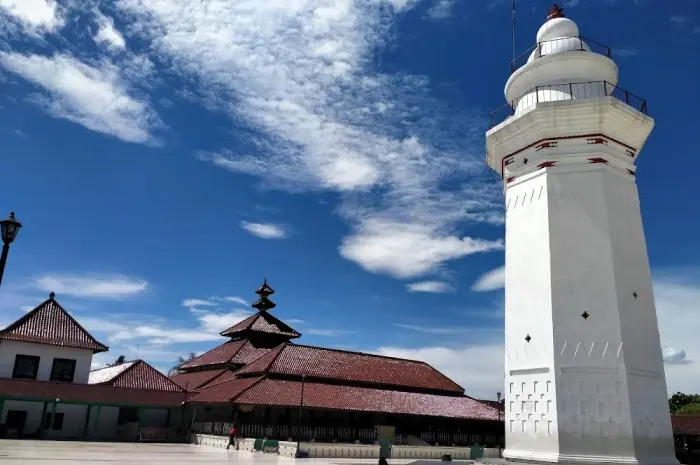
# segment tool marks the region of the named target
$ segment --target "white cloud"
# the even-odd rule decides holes
[[[427,334],[446,335],[453,335],[469,333],[470,329],[465,327],[452,326],[446,327],[435,327],[415,325],[398,323],[395,323],[394,326],[406,330],[418,332]]]
[[[103,62],[96,66],[85,64],[70,56],[58,54],[51,57],[0,52],[0,65],[32,82],[46,91],[46,95],[36,96],[35,101],[52,116],[69,120],[97,132],[113,136],[128,142],[157,144],[157,140],[150,133],[151,129],[161,125],[159,118],[152,110],[147,102],[131,95],[127,85],[121,80],[119,68],[111,63]]]
[[[430,271],[444,262],[495,247],[457,232],[464,222],[502,222],[502,195],[496,183],[484,176],[482,154],[484,121],[478,111],[460,113],[434,99],[424,76],[378,74],[372,69],[375,52],[390,38],[392,22],[403,12],[417,3],[412,0],[383,0],[359,2],[348,0],[287,0],[224,2],[209,0],[179,3],[141,0],[117,0],[116,6],[135,21],[131,27],[191,82],[199,83],[196,93],[205,95],[206,103],[227,110],[233,120],[249,124],[249,138],[257,148],[256,153],[235,153],[225,148],[200,157],[228,170],[258,175],[268,187],[291,189],[326,189],[340,193],[340,214],[350,223],[351,231],[340,249],[344,256],[373,272],[412,277]],[[392,237],[410,244],[411,249],[393,247]],[[380,234],[375,234],[376,225],[382,225]],[[409,259],[416,251],[420,256],[415,260]]]
[[[47,274],[34,279],[36,287],[47,292],[55,292],[59,298],[61,294],[77,297],[119,299],[134,296],[143,293],[148,287],[148,281],[133,278],[122,275],[75,275]]]
[[[452,14],[452,9],[455,3],[455,0],[436,0],[431,6],[428,10],[428,17],[435,20],[439,20],[449,18]]]
[[[28,33],[54,32],[65,24],[64,9],[55,0],[0,0],[0,22],[2,13],[9,15],[12,19],[20,23]]]
[[[98,11],[96,14],[96,20],[98,27],[98,31],[93,37],[96,43],[114,51],[122,50],[126,48],[126,43],[122,34],[115,28],[113,19],[102,14]]]
[[[440,293],[444,293],[450,291],[451,289],[450,285],[444,282],[438,281],[425,281],[421,282],[411,283],[407,285],[407,289],[411,292]]]
[[[212,306],[217,305],[217,303],[210,300],[194,299],[186,299],[182,302],[182,306],[190,308],[204,306]]]
[[[678,25],[683,25],[687,23],[688,21],[688,17],[681,15],[675,15],[670,17],[670,21],[675,24]]]
[[[286,237],[286,233],[284,229],[277,225],[273,224],[257,223],[242,221],[240,226],[244,229],[254,235],[264,239],[281,239]]]
[[[220,300],[218,301],[237,303],[243,305],[249,305],[249,303],[247,300],[240,297],[234,296],[227,296],[223,297],[213,297],[214,300]]]
[[[494,291],[505,287],[505,266],[502,266],[485,273],[477,279],[472,286],[471,290],[478,292]]]
[[[386,222],[372,220],[366,222],[359,233],[344,240],[340,248],[341,255],[358,263],[369,271],[386,273],[399,278],[408,278],[420,276],[435,270],[441,263],[476,253],[502,249],[503,245],[502,241],[489,241],[467,237],[461,238],[445,234],[421,225]]]
[[[306,330],[305,329],[304,334],[309,335],[329,337],[336,337],[346,335],[351,333],[351,331],[332,329],[310,328]]]

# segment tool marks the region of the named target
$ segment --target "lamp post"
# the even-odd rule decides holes
[[[500,458],[501,440],[501,428],[500,424],[501,418],[501,399],[502,395],[500,391],[498,392],[497,393],[497,402],[499,427],[498,444],[499,456]]]
[[[10,245],[15,239],[22,224],[15,219],[14,212],[10,212],[10,218],[0,221],[0,234],[3,244],[2,253],[0,257],[0,284],[2,283],[2,279]]]
[[[298,423],[297,446],[297,450],[296,455],[299,456],[300,439],[301,433],[302,415],[302,411],[304,403],[304,391],[306,374],[302,374],[301,379],[302,379],[301,388],[301,392],[300,405],[298,417]]]

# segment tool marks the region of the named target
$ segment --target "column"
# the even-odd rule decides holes
[[[46,415],[48,406],[48,402],[43,402],[43,407],[42,412],[40,418],[39,434],[39,438],[43,438],[44,431],[44,427],[46,420]]]
[[[52,409],[50,418],[49,423],[49,430],[48,435],[49,439],[52,436],[53,426],[56,410],[57,404],[57,400],[54,400],[53,404],[52,405]]]
[[[88,404],[87,407],[86,411],[86,415],[83,430],[82,437],[86,440],[89,436],[89,422],[91,410],[92,405]]]

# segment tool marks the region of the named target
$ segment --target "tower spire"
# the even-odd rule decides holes
[[[251,306],[262,312],[268,311],[276,307],[276,304],[268,298],[275,292],[268,284],[265,277],[263,284],[254,292],[260,296]]]
[[[565,16],[564,10],[556,3],[553,6],[547,10],[547,21],[551,20],[555,18],[564,18]]]

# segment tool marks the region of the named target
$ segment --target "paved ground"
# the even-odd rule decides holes
[[[276,455],[219,449],[205,446],[173,444],[105,443],[16,440],[0,440],[0,465],[54,465],[83,464],[106,465],[117,463],[128,465],[190,465],[236,463],[240,464],[275,463],[292,465],[297,463],[306,464],[327,464],[332,465],[349,464],[376,464],[378,460],[348,459],[297,459],[282,457]],[[419,462],[404,460],[389,460],[390,464],[394,465],[414,463],[433,463],[423,461]]]

